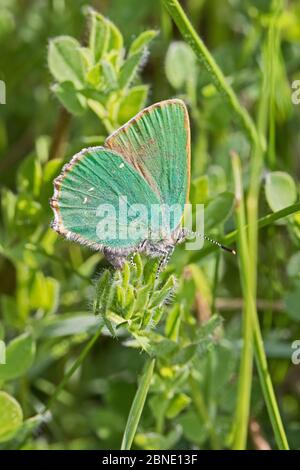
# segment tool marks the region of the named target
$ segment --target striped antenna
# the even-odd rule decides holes
[[[226,246],[215,240],[199,232],[188,231],[188,235],[191,236],[199,237],[209,242],[218,246],[219,248],[231,253],[231,254],[236,255],[236,250]]]

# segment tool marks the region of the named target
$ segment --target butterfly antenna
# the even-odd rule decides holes
[[[224,245],[217,241],[213,239],[208,236],[198,232],[189,232],[189,235],[193,235],[197,237],[199,237],[213,244],[214,244],[225,251],[226,251],[234,255],[236,255],[236,250]]]

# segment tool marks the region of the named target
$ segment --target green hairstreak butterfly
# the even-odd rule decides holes
[[[161,266],[166,263],[176,244],[184,240],[186,235],[185,229],[181,228],[184,207],[189,195],[190,165],[190,127],[187,109],[184,102],[178,99],[170,99],[151,105],[143,110],[106,139],[104,146],[85,148],[74,156],[54,181],[54,194],[50,203],[54,213],[53,229],[65,237],[102,252],[115,267],[121,267],[128,255],[137,252],[143,252],[151,256],[162,256]],[[165,217],[166,208],[177,208]]]

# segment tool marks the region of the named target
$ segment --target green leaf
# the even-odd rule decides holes
[[[18,191],[31,194],[35,197],[39,196],[42,180],[42,169],[40,163],[35,155],[31,155],[23,161],[18,170],[17,177],[17,181]]]
[[[200,340],[204,338],[207,338],[215,333],[216,329],[220,327],[221,326],[223,321],[221,317],[219,315],[215,314],[204,324],[196,331],[196,336],[198,340]]]
[[[288,174],[280,171],[275,171],[277,172],[272,172],[267,175],[265,185],[265,192],[267,201],[269,205],[273,212],[283,209],[288,206],[294,204],[297,199],[297,191],[295,183],[292,177]]]
[[[106,116],[107,111],[104,103],[102,104],[98,98],[94,99],[95,98],[91,99],[88,99],[87,103],[91,110],[98,116],[100,120],[103,120]]]
[[[298,322],[300,322],[300,311],[299,307],[300,301],[300,282],[296,282],[292,290],[288,292],[284,295],[284,302],[286,309],[287,313],[292,320]]]
[[[92,67],[93,65],[93,58],[90,49],[87,47],[80,47],[79,50],[84,62],[85,69],[88,69]]]
[[[101,62],[101,70],[103,75],[104,81],[104,91],[109,91],[116,90],[118,87],[118,81],[117,77],[116,72],[113,66],[109,61],[103,60]]]
[[[86,101],[85,97],[80,94],[76,89],[72,82],[68,81],[63,83],[55,84],[51,88],[54,93],[63,106],[72,114],[77,115],[81,115],[85,111],[86,107]]]
[[[129,285],[126,292],[125,298],[124,313],[124,317],[127,319],[131,318],[132,315],[134,311],[135,301],[134,288],[130,285]]]
[[[80,86],[84,83],[85,71],[85,62],[80,50],[80,44],[74,38],[67,36],[60,36],[50,41],[48,53],[48,65],[51,73],[59,83],[69,81],[73,83],[76,87]]]
[[[109,294],[111,290],[112,278],[111,274],[109,270],[105,270],[100,278],[97,283],[96,288],[96,293],[94,302],[93,311],[95,315],[105,315],[108,307],[109,302],[112,300]]]
[[[112,50],[105,55],[105,59],[110,62],[116,71],[119,72],[120,66],[123,62],[123,48],[122,51]]]
[[[30,302],[31,308],[36,310],[41,309],[48,313],[54,313],[56,309],[58,304],[59,292],[59,282],[55,278],[47,277],[44,275],[42,271],[36,271],[34,276],[34,280],[31,287],[30,294]]]
[[[193,204],[203,204],[207,202],[209,191],[209,182],[208,177],[209,176],[205,175],[192,180],[191,184],[190,199],[192,203]]]
[[[151,299],[151,304],[150,308],[153,308],[159,306],[167,300],[169,299],[170,293],[171,295],[174,291],[176,287],[176,280],[175,276],[171,275],[166,282],[163,287],[156,291],[153,295]]]
[[[167,410],[166,413],[167,418],[172,419],[174,418],[188,406],[191,400],[186,394],[182,393],[178,393],[178,394],[174,396],[171,400]]]
[[[0,391],[0,442],[6,441],[12,438],[16,433],[22,425],[23,417],[23,413],[21,408],[18,402],[11,396],[4,391]]]
[[[177,343],[169,339],[163,337],[162,336],[160,341],[156,342],[152,342],[151,346],[151,350],[155,356],[162,358],[164,360],[170,360],[168,359],[179,351],[179,347]]]
[[[38,414],[34,416],[23,421],[21,425],[17,430],[17,433],[13,435],[12,439],[9,443],[9,449],[19,449],[23,445],[25,441],[33,435],[36,434],[41,427],[47,420],[44,414]]]
[[[159,423],[162,417],[164,417],[167,408],[170,400],[166,394],[158,393],[160,394],[157,394],[153,395],[149,401],[149,406],[154,417],[157,422]]]
[[[180,426],[176,426],[174,429],[164,435],[157,433],[152,432],[150,433],[140,433],[136,435],[135,442],[137,445],[143,449],[150,450],[160,450],[173,449],[180,438],[182,433]]]
[[[141,257],[139,253],[136,253],[134,256],[133,260],[134,264],[134,270],[132,271],[131,272],[134,284],[140,284],[143,274],[143,269],[144,269]],[[146,284],[146,276],[144,284]]]
[[[146,285],[144,286],[138,290],[137,294],[137,298],[135,302],[134,309],[135,312],[143,313],[147,306],[149,298],[149,294],[151,287],[148,285]]]
[[[109,51],[118,50],[116,51],[121,51],[123,47],[123,37],[120,31],[116,26],[114,23],[109,20],[106,19],[107,22],[109,27],[109,40],[108,49]]]
[[[91,26],[89,40],[89,47],[91,51],[95,63],[97,63],[104,55],[108,48],[110,36],[110,28],[107,20],[100,14],[92,10],[91,15]]]
[[[92,87],[96,87],[100,86],[102,78],[101,68],[101,64],[99,63],[98,63],[90,68],[89,69],[86,76],[86,80],[90,86],[91,85]],[[93,89],[95,88],[91,88],[95,91],[97,91]]]
[[[205,230],[208,232],[214,227],[224,222],[231,214],[233,209],[234,199],[234,195],[229,192],[223,192],[210,201],[205,208]]]
[[[166,323],[165,332],[166,336],[171,340],[176,342],[178,339],[180,323],[181,323],[181,319],[182,313],[180,304],[176,304],[173,309],[169,312]]]
[[[109,96],[100,91],[96,90],[92,88],[86,88],[80,90],[81,95],[85,96],[86,98],[95,103],[96,103],[101,106],[100,103],[105,106],[107,102],[107,97]]]
[[[128,92],[120,101],[118,115],[117,119],[119,124],[121,125],[125,123],[133,116],[137,114],[140,110],[144,108],[147,98],[149,87],[146,85],[142,85],[131,88]]]
[[[122,286],[124,289],[125,290],[128,288],[130,280],[130,267],[128,262],[125,262],[121,274],[121,278]]]
[[[165,70],[167,78],[171,85],[176,89],[182,88],[185,84],[189,83],[196,83],[196,60],[195,55],[193,51],[190,46],[183,42],[178,41],[172,43],[169,47],[166,57],[165,64]]]
[[[121,89],[123,89],[128,88],[138,72],[140,67],[141,67],[144,59],[144,52],[140,52],[131,56],[125,61],[120,70],[119,77],[119,85]]]
[[[32,230],[36,229],[36,226],[41,219],[42,213],[42,209],[41,204],[33,200],[31,196],[24,195],[20,194],[17,202],[15,222],[19,229],[24,233],[28,230]]]
[[[54,317],[43,323],[43,327],[39,335],[42,338],[47,338],[69,336],[84,333],[91,333],[98,329],[102,322],[102,319],[94,315],[87,315],[76,314],[74,311],[71,317],[70,314],[64,315],[59,315],[59,318]]]
[[[141,33],[132,43],[129,49],[129,57],[144,50],[147,45],[158,35],[158,31],[153,30],[149,30]]]
[[[29,369],[33,362],[35,354],[35,343],[31,335],[23,334],[12,340],[7,347],[6,352],[6,364],[0,366],[0,381],[4,381],[14,379],[22,375]]]
[[[207,431],[206,427],[200,418],[198,413],[195,412],[195,410],[190,410],[185,413],[177,418],[177,422],[182,426],[183,434],[185,438],[198,446],[202,443],[207,439]]]
[[[169,359],[171,364],[185,366],[189,361],[193,359],[195,355],[198,351],[198,348],[196,344],[189,344],[188,346],[184,347],[179,350]],[[206,352],[207,351],[203,350],[203,355],[205,351]]]
[[[146,284],[150,283],[153,287],[155,280],[155,279],[157,272],[159,260],[158,262],[157,258],[149,258],[146,263],[144,267],[144,283]]]

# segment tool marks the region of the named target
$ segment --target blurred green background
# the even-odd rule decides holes
[[[6,344],[11,366],[0,366],[0,447],[35,449],[118,449],[146,354],[129,343],[131,332],[121,327],[114,339],[107,328],[51,408],[51,418],[41,420],[39,414],[61,380],[97,327],[97,318],[92,315],[94,284],[107,265],[101,255],[59,238],[49,227],[52,216],[48,201],[52,194],[52,181],[66,161],[84,146],[102,144],[110,129],[118,127],[146,104],[176,96],[183,98],[189,107],[192,131],[192,168],[191,201],[207,204],[205,232],[218,239],[235,228],[233,213],[233,186],[230,151],[235,150],[241,156],[245,188],[249,182],[249,143],[228,105],[218,94],[207,72],[199,64],[158,0],[102,0],[91,2],[76,0],[2,0],[0,7],[0,79],[6,83],[6,105],[0,105],[0,174],[1,196],[0,251],[0,337]],[[167,336],[171,326],[165,326],[169,313],[182,308],[180,339],[186,346],[190,329],[196,331],[214,314],[222,315],[223,322],[191,359],[168,362],[168,354],[158,362],[143,415],[133,446],[142,449],[226,448],[231,445],[233,416],[236,403],[241,341],[242,298],[237,260],[229,255],[215,251],[209,254],[189,252],[178,247],[167,270],[178,277],[178,287],[168,304],[163,306],[165,316],[158,328]],[[258,311],[271,373],[288,439],[292,448],[300,448],[300,366],[291,362],[293,340],[300,340],[300,218],[299,212],[260,231],[258,277]],[[278,34],[274,45],[273,78],[268,147],[264,169],[259,211],[261,216],[297,202],[299,186],[300,107],[291,102],[292,82],[300,78],[300,6],[296,0],[283,2],[277,21]],[[66,112],[57,98],[59,78],[47,60],[50,40],[61,35],[73,36],[85,47],[89,37],[88,7],[92,7],[116,25],[122,33],[126,50],[141,33],[148,30],[157,31],[142,54],[125,91],[96,86],[98,93],[106,92],[105,109],[110,110],[106,122],[82,97],[74,103],[75,90],[60,99],[73,101]],[[181,4],[243,104],[254,117],[257,111],[263,73],[266,66],[266,32],[273,14],[273,3],[268,0],[184,0]],[[248,448],[266,446],[275,447],[273,434],[256,372],[254,367]]]

